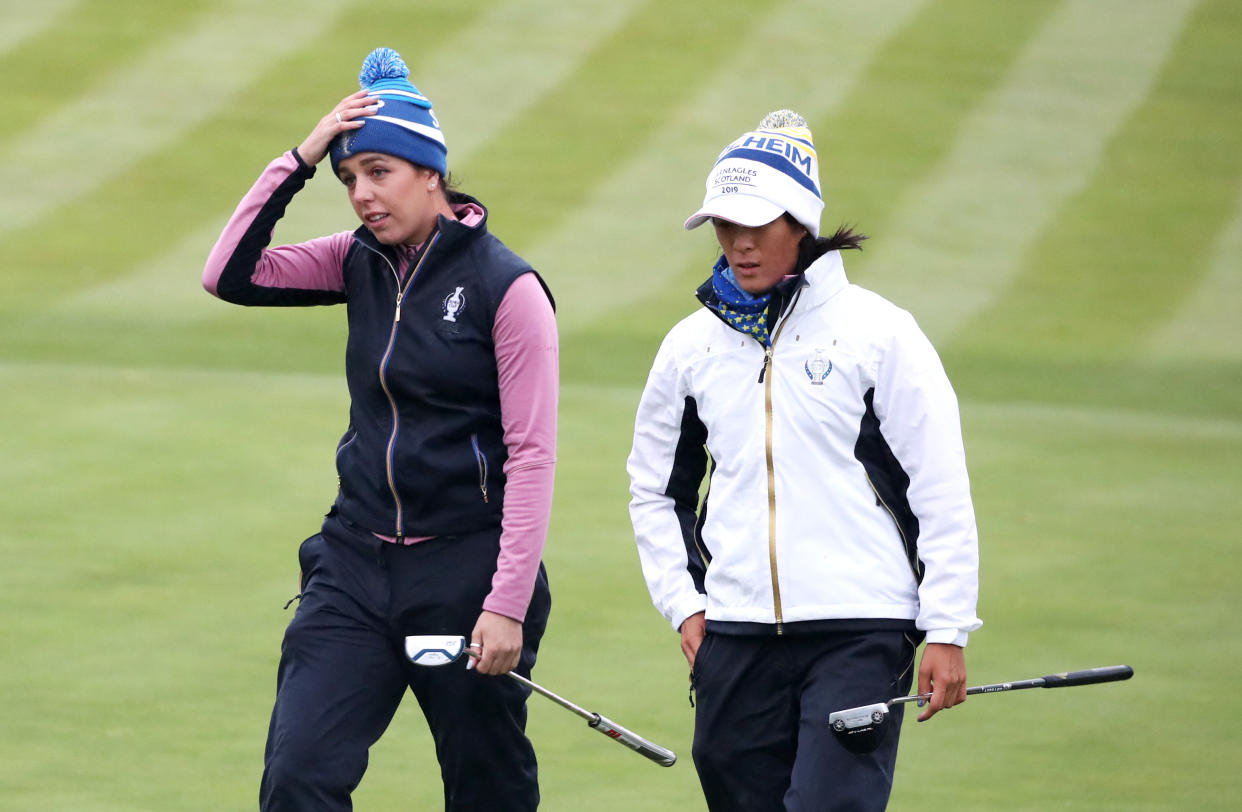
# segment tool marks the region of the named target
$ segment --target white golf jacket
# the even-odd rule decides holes
[[[686,617],[705,610],[708,621],[770,626],[780,634],[787,623],[871,619],[914,621],[929,642],[962,644],[982,622],[976,617],[978,546],[956,398],[936,352],[908,312],[847,281],[839,251],[823,255],[805,271],[772,331],[771,350],[730,327],[704,307],[675,325],[660,346],[639,405],[628,471],[632,481],[630,510],[643,572],[655,606],[677,630]],[[698,504],[699,488],[708,458],[711,464],[708,495]]]

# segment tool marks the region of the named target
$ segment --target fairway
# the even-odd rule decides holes
[[[845,259],[848,276],[911,311],[938,348],[958,395],[981,541],[981,628],[966,649],[971,685],[1126,662],[1136,670],[1129,683],[983,697],[903,732],[891,810],[1233,810],[1242,791],[1242,706],[1232,695],[1242,664],[1238,576],[1242,560],[1242,5],[1234,0],[729,0],[714,2],[484,0],[475,3],[195,0],[123,5],[115,0],[0,0],[0,78],[7,126],[0,135],[0,711],[0,810],[87,812],[254,809],[287,603],[297,590],[297,545],[317,528],[337,489],[332,452],[347,422],[343,309],[245,310],[213,299],[200,288],[201,265],[234,206],[268,161],[295,145],[355,83],[361,58],[381,44],[399,50],[441,119],[456,180],[491,209],[490,229],[539,269],[557,298],[562,376],[556,499],[546,554],[554,606],[534,679],[679,754],[665,770],[591,732],[579,718],[536,696],[529,709],[547,811],[704,810],[690,754],[693,715],[678,637],[650,606],[629,527],[626,465],[638,397],[663,333],[696,306],[692,293],[717,257],[710,230],[682,231],[717,151],[774,107],[797,108],[812,124],[826,200],[824,229],[850,222],[872,239]],[[416,702],[407,701],[376,748],[354,803],[359,810],[441,809],[439,771]],[[275,232],[281,243],[356,227],[345,194],[325,164]]]

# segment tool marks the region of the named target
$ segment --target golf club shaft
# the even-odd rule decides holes
[[[590,722],[596,719],[597,715],[571,702],[530,680],[510,670],[506,675],[526,686],[535,692],[551,700],[562,707]]]
[[[539,694],[586,720],[591,728],[620,743],[661,766],[672,766],[676,761],[675,753],[646,739],[601,715],[587,710],[562,697],[513,671],[508,671],[508,676]],[[476,659],[479,655],[475,650],[468,648],[467,653]]]
[[[967,695],[974,695],[1032,688],[1052,688],[1085,685],[1129,679],[1133,674],[1133,669],[1127,665],[1117,665],[1049,675],[1040,678],[970,687],[966,691]],[[933,694],[927,693],[891,699],[887,704],[891,705],[930,699]]]

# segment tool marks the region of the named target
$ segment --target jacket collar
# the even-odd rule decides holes
[[[835,250],[826,253],[813,262],[798,278],[806,289],[802,291],[802,298],[806,300],[803,307],[816,307],[828,301],[846,287],[849,283],[845,273],[840,251]]]
[[[834,250],[826,253],[817,259],[802,273],[788,277],[777,284],[773,290],[773,305],[777,311],[769,310],[769,321],[773,322],[796,300],[803,302],[798,306],[803,310],[817,307],[826,302],[846,287],[848,283],[839,251]],[[696,296],[705,307],[717,313],[719,304],[710,277],[696,291]]]

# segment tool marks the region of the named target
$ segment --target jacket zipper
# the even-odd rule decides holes
[[[477,462],[479,474],[479,485],[484,503],[488,503],[487,475],[488,471],[487,460],[478,443],[478,439],[477,434],[471,434],[471,445]]]
[[[776,537],[776,502],[773,445],[772,368],[772,358],[775,344],[786,323],[783,319],[765,350],[765,356],[759,379],[765,385],[765,447],[768,488],[769,530],[769,557],[776,629],[777,635],[783,635],[783,614],[781,600],[777,560]]]
[[[778,636],[783,634],[783,612],[781,600],[777,559],[775,473],[773,447],[772,363],[775,345],[788,321],[788,317],[800,297],[800,288],[790,299],[788,303],[783,309],[783,314],[765,349],[764,361],[758,380],[765,385],[765,457],[768,486],[769,532],[769,554],[776,632]]]
[[[395,448],[399,430],[399,413],[396,401],[389,388],[386,378],[386,371],[393,352],[401,315],[401,306],[404,297],[439,236],[438,232],[432,236],[417,263],[409,272],[403,288],[398,271],[384,253],[378,252],[384,259],[391,271],[397,286],[394,318],[387,347],[380,361],[378,373],[381,386],[389,402],[393,422],[385,457],[387,482],[393,497],[396,511],[394,536],[403,537],[403,506],[396,487],[394,466]]]
[[[782,315],[776,329],[764,350],[764,358],[757,382],[765,385],[765,450],[768,487],[769,529],[769,554],[775,622],[777,635],[783,635],[783,613],[781,601],[776,550],[776,515],[775,476],[772,446],[773,421],[772,410],[772,392],[770,371],[775,344],[787,321],[788,315],[796,304],[801,294],[800,287],[791,297],[788,303],[782,310]],[[730,324],[713,308],[708,306],[709,310],[726,324]]]

